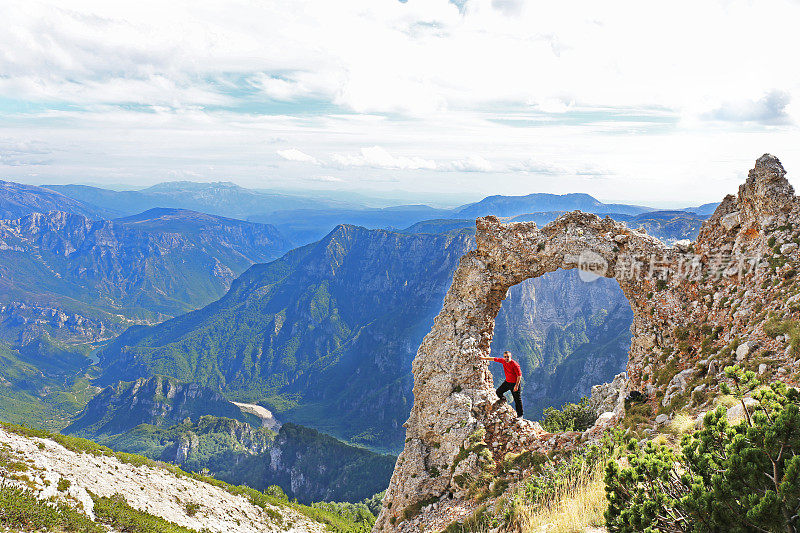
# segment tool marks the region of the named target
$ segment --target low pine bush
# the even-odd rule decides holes
[[[92,495],[94,502],[94,511],[98,520],[113,527],[114,529],[128,533],[197,533],[195,530],[180,526],[157,516],[132,508],[120,494],[109,497],[101,497]]]
[[[596,413],[587,406],[588,399],[584,397],[577,403],[565,403],[560,410],[550,407],[544,410],[544,415],[540,423],[545,430],[552,433],[568,431],[584,431],[593,425],[597,418]]]
[[[737,367],[727,367],[725,371],[732,384],[722,391],[737,398],[744,409],[745,419],[734,425],[729,424],[724,407],[705,415],[702,429],[682,438],[680,450],[650,442],[644,448],[632,441],[629,445],[628,466],[622,469],[616,461],[608,461],[605,477],[608,508],[605,514],[608,531],[624,533],[665,531],[702,533],[711,532],[796,532],[800,524],[800,393],[778,381],[762,388],[752,371],[746,372]],[[742,399],[749,391],[758,404],[749,408]]]

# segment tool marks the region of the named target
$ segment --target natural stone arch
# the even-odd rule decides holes
[[[375,530],[397,530],[406,510],[418,504],[459,489],[453,478],[462,473],[479,474],[478,457],[463,457],[463,443],[478,430],[484,430],[490,436],[510,433],[512,423],[517,440],[494,453],[503,453],[510,448],[531,447],[533,440],[550,439],[549,445],[556,445],[555,439],[527,421],[517,422],[512,415],[499,416],[493,406],[496,398],[488,365],[478,359],[489,354],[496,316],[509,288],[527,279],[538,277],[555,270],[588,267],[597,274],[616,278],[633,311],[633,341],[630,352],[649,350],[653,339],[635,334],[638,328],[644,331],[642,305],[656,284],[652,267],[674,263],[677,252],[657,239],[630,229],[615,220],[577,211],[566,214],[540,229],[533,223],[502,224],[493,216],[477,219],[476,248],[461,259],[442,309],[420,347],[413,363],[414,383],[414,402],[408,422],[405,448],[398,459]],[[639,269],[629,268],[632,257],[640,258]]]
[[[462,496],[457,479],[460,474],[480,474],[481,467],[470,436],[482,430],[495,458],[508,451],[527,449],[544,451],[575,446],[582,434],[546,434],[532,422],[517,422],[510,407],[492,408],[494,397],[490,371],[477,357],[488,354],[495,319],[509,286],[560,268],[577,268],[582,257],[605,264],[602,275],[616,278],[633,311],[632,340],[627,368],[631,388],[644,391],[664,407],[700,364],[711,374],[712,363],[701,361],[697,350],[685,350],[676,344],[676,329],[699,325],[714,326],[718,340],[727,344],[743,334],[756,339],[768,351],[788,354],[776,374],[790,366],[800,373],[800,360],[792,362],[786,340],[765,335],[762,317],[769,312],[790,316],[785,300],[773,291],[775,275],[793,277],[800,268],[800,230],[800,197],[796,197],[779,160],[768,153],[759,158],[736,195],[727,195],[703,225],[693,245],[668,248],[657,240],[614,221],[579,212],[569,213],[540,229],[534,223],[501,224],[494,216],[477,220],[477,249],[463,257],[432,331],[424,338],[413,364],[415,401],[408,420],[406,446],[399,457],[374,530],[379,531],[414,531],[413,520],[402,520],[410,512],[449,493]],[[670,360],[676,372],[668,383],[654,378],[657,366]],[[778,246],[785,262],[773,265],[766,259]],[[737,299],[735,313],[725,304],[726,294]],[[599,423],[584,435],[588,438],[598,435]],[[701,338],[696,334],[692,346],[701,348]],[[742,357],[749,357],[751,342]],[[630,270],[631,258],[639,264]],[[721,367],[714,364],[715,377]],[[515,438],[499,440],[511,433]],[[614,418],[601,417],[608,424]]]

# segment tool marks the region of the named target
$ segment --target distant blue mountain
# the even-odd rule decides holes
[[[594,213],[614,213],[617,217],[638,215],[655,209],[636,205],[603,203],[590,195],[582,193],[559,194],[537,193],[520,196],[489,196],[478,202],[451,209],[439,209],[424,205],[402,205],[380,208],[373,208],[355,203],[321,197],[317,191],[311,196],[296,195],[260,190],[247,189],[228,182],[206,183],[182,182],[166,182],[138,191],[115,191],[80,185],[53,185],[48,188],[93,207],[98,212],[110,213],[113,217],[128,216],[155,208],[179,208],[274,225],[294,245],[301,246],[321,239],[340,224],[351,224],[373,229],[383,229],[407,232],[423,231],[422,227],[411,229],[414,224],[425,222],[430,227],[430,220],[473,220],[479,216],[493,215],[504,218],[535,214],[537,223],[556,217],[551,215],[537,215],[544,213],[560,213],[576,210]],[[709,204],[692,210],[707,210],[714,207]],[[464,227],[456,222],[452,227]]]
[[[109,218],[113,213],[105,209],[80,200],[51,189],[0,180],[0,219],[18,219],[35,212],[42,213],[47,213],[51,211],[64,211],[79,214],[92,219]]]
[[[513,217],[528,213],[580,210],[591,213],[617,213],[629,215],[634,215],[654,210],[650,208],[636,205],[618,204],[606,204],[587,194],[581,193],[573,193],[560,195],[545,193],[536,193],[523,196],[490,196],[478,202],[457,208],[455,212],[458,218],[475,218],[490,215],[501,217]]]
[[[711,203],[707,203],[696,207],[692,207],[684,208],[683,211],[693,212],[699,215],[705,215],[710,216],[716,209],[719,204],[718,202],[713,202]]]
[[[327,209],[358,208],[362,206],[339,201],[251,190],[229,182],[199,183],[182,181],[163,183],[137,191],[116,191],[81,185],[48,185],[47,188],[79,201],[99,207],[118,216],[128,216],[157,207],[185,209],[240,219],[245,219],[252,215],[268,213],[280,210],[295,209]]]
[[[376,209],[300,209],[281,211],[249,217],[250,221],[272,224],[287,238],[298,246],[318,241],[340,224],[350,224],[372,229],[388,229],[403,228],[420,221],[441,218],[450,218],[453,213],[449,210],[436,209],[425,205],[407,205]]]

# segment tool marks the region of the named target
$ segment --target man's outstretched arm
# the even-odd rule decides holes
[[[482,356],[478,359],[485,361],[494,361],[495,359],[496,358],[488,357],[484,357]]]

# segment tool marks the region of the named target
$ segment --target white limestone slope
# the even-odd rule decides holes
[[[80,504],[88,515],[93,518],[93,502],[87,491],[103,497],[121,494],[130,506],[188,528],[222,533],[227,532],[255,533],[281,531],[306,532],[324,532],[324,526],[287,507],[274,506],[268,511],[253,504],[244,496],[232,494],[223,489],[189,477],[176,475],[163,467],[137,466],[123,462],[112,456],[100,456],[87,453],[76,453],[49,439],[33,438],[12,433],[0,428],[0,449],[31,467],[26,473],[36,486],[41,498],[57,495],[57,483],[62,477],[72,482],[65,494],[68,498]],[[189,503],[200,505],[192,517],[185,512]]]

